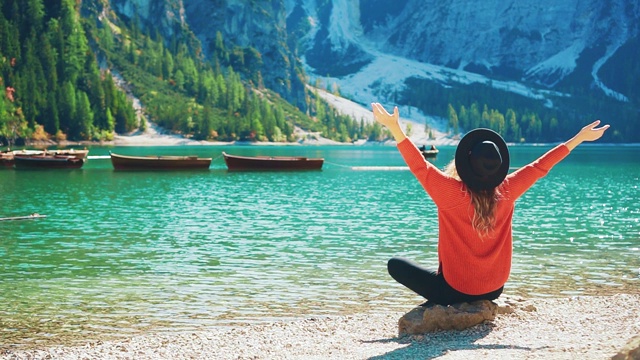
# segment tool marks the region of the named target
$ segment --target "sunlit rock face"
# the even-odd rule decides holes
[[[295,68],[302,61],[308,74],[341,78],[359,72],[382,54],[392,54],[406,59],[468,71],[499,79],[531,82],[550,88],[579,78],[607,90],[597,75],[602,66],[611,66],[623,56],[619,50],[637,44],[640,13],[640,0],[590,0],[488,1],[454,0],[445,2],[434,0],[114,0],[108,3],[119,16],[130,19],[138,18],[144,23],[156,25],[167,39],[182,34],[185,28],[201,41],[205,56],[209,55],[215,43],[216,33],[220,31],[228,47],[254,48],[260,55],[262,63],[261,73],[264,84],[295,104],[304,106],[303,75]]]
[[[378,52],[390,53],[423,62],[518,80],[531,80],[551,88],[577,69],[587,73],[595,71],[612,57],[620,47],[638,35],[638,26],[640,15],[640,2],[623,0],[572,0],[560,2],[551,0],[531,1],[485,1],[455,0],[446,2],[435,0],[338,0],[329,1],[302,0],[290,0],[286,2],[289,12],[299,18],[308,18],[312,24],[300,53],[307,56],[306,62],[321,75],[332,71],[342,73],[356,72]]]

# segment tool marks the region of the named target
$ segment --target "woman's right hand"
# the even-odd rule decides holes
[[[571,139],[566,142],[565,144],[571,151],[581,143],[585,141],[594,141],[600,138],[609,127],[609,124],[596,128],[600,124],[600,120],[597,120],[592,123],[585,126]]]

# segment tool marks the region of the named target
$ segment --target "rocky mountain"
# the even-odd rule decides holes
[[[488,84],[492,87],[546,102],[546,107],[554,107],[551,97],[569,97],[576,90],[638,106],[640,94],[629,77],[640,73],[630,56],[636,56],[640,23],[640,0],[496,1],[453,0],[446,2],[429,0],[110,0],[111,7],[119,16],[139,20],[168,37],[190,32],[201,42],[205,57],[211,53],[216,41],[216,33],[221,32],[227,47],[255,48],[260,55],[264,84],[301,108],[305,106],[304,83],[320,79],[328,85],[335,84],[344,95],[364,105],[373,100],[394,102],[398,92],[406,89],[408,78],[425,78],[449,88],[453,84]]]
[[[344,76],[360,71],[376,57],[376,51],[408,59],[502,79],[521,81],[552,89],[560,85],[568,76],[576,71],[585,72],[595,85],[611,96],[626,100],[627,96],[612,89],[599,78],[599,70],[612,59],[618,50],[638,36],[640,13],[640,2],[624,0],[518,1],[482,1],[457,0],[445,2],[433,0],[334,0],[319,8],[316,0],[288,0],[287,5],[291,17],[314,19],[314,27],[308,33],[301,52],[314,72],[323,75]]]

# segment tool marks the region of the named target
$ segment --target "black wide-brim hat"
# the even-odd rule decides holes
[[[500,185],[505,178],[508,172],[510,159],[507,145],[503,138],[496,132],[492,130],[484,128],[479,128],[469,132],[462,138],[457,147],[455,157],[455,164],[457,172],[461,179],[468,188],[475,191],[492,189]],[[497,153],[491,161],[500,165],[482,174],[473,169],[478,166],[478,161],[477,156],[472,156],[472,151],[478,148],[478,144],[486,145],[491,149],[497,149]],[[495,147],[491,146],[492,143]]]

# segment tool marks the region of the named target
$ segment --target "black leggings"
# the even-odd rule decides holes
[[[427,299],[429,301],[423,305],[433,304],[448,305],[464,302],[471,302],[479,300],[495,300],[501,295],[503,288],[481,295],[471,295],[465,294],[454,289],[447,283],[441,271],[435,272],[428,270],[409,260],[402,258],[394,257],[389,260],[387,265],[389,274],[397,281],[411,290]]]

